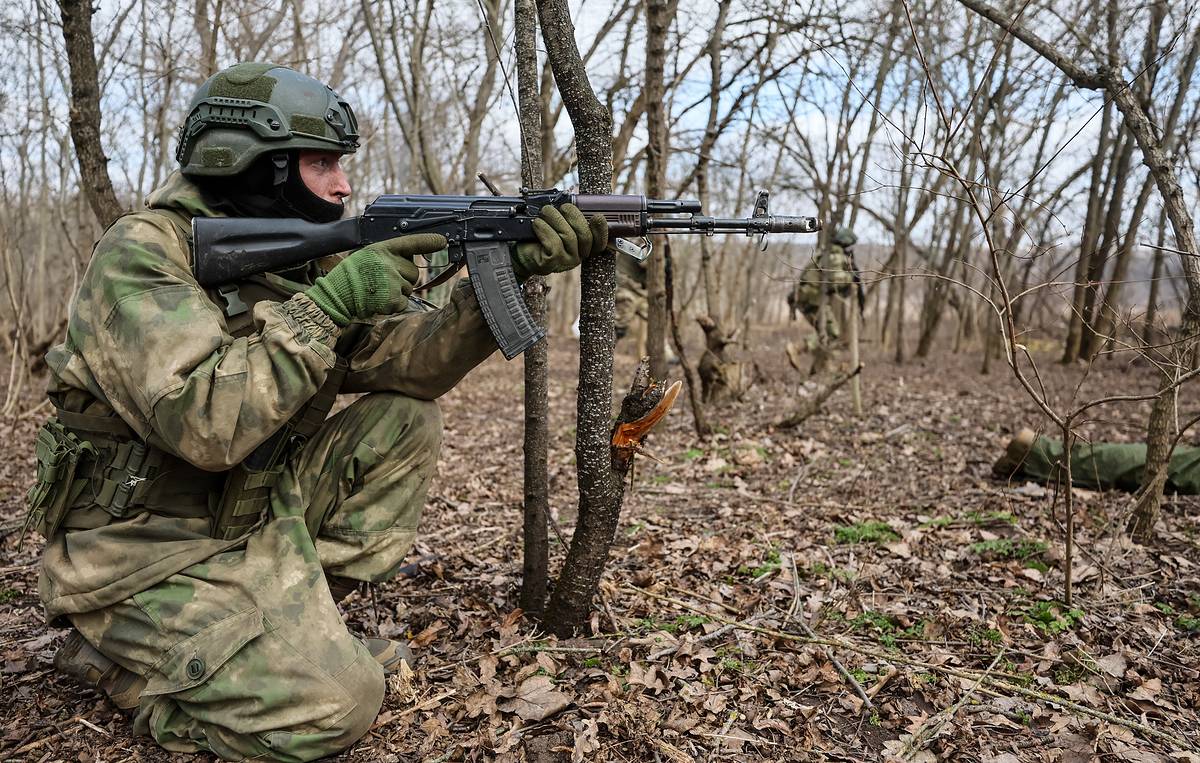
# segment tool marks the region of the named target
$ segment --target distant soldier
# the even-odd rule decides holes
[[[648,307],[646,285],[646,271],[642,263],[630,257],[622,256],[617,259],[617,278],[615,298],[615,321],[616,337],[618,341],[632,332],[639,352],[645,341],[645,329],[648,317]]]
[[[859,307],[861,311],[864,302],[859,275],[853,259],[853,247],[857,240],[855,233],[848,227],[840,226],[834,231],[825,262],[819,253],[812,259],[788,298],[791,320],[795,319],[797,312],[802,312],[811,325],[819,330],[822,289],[827,296],[824,307],[826,332],[830,339],[838,339],[841,334],[840,322],[835,318],[831,297],[837,296],[850,299],[857,288]]]
[[[1071,452],[1072,484],[1086,489],[1135,491],[1141,486],[1146,456],[1146,445],[1138,443],[1080,443],[1074,445]],[[1021,430],[1008,444],[1004,454],[993,466],[994,475],[1003,479],[1021,478],[1050,484],[1057,480],[1064,449],[1061,440],[1036,435],[1032,429]],[[1191,495],[1200,494],[1200,447],[1176,447],[1168,465],[1166,492]]]

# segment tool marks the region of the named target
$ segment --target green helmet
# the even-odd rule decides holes
[[[832,243],[845,248],[854,246],[857,240],[857,237],[853,230],[845,226],[838,226],[835,231],[832,238]]]
[[[358,126],[351,107],[324,83],[288,68],[269,63],[241,63],[228,68],[211,77],[199,87],[191,102],[188,115],[179,131],[176,157],[185,176],[225,177],[240,174],[260,155],[281,150],[308,149],[354,153],[359,145]]]

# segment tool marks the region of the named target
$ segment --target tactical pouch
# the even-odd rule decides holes
[[[289,451],[302,445],[291,433],[291,425],[286,427],[263,443],[244,461],[229,472],[217,509],[213,516],[212,537],[220,539],[234,539],[251,530],[259,521],[268,506],[270,492],[280,477]]]
[[[280,430],[261,444],[240,464],[229,472],[222,495],[213,516],[211,534],[214,538],[232,540],[252,530],[266,514],[272,489],[281,475],[288,458],[296,455],[311,436],[318,431],[334,404],[348,370],[348,362],[339,356],[316,395]]]
[[[76,436],[55,419],[50,419],[39,431],[36,441],[37,473],[36,482],[26,494],[27,512],[21,538],[32,526],[48,539],[57,531],[67,511],[77,500],[88,484],[87,476],[76,476],[81,459],[88,453],[94,458],[97,452],[93,444]]]

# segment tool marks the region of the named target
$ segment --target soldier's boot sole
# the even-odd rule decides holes
[[[395,673],[399,671],[401,662],[406,663],[411,670],[414,666],[414,659],[411,651],[407,645],[390,639],[376,638],[367,638],[362,641],[375,660],[384,668],[385,673]]]
[[[53,664],[58,671],[73,678],[90,687],[102,690],[119,709],[127,710],[138,707],[141,694],[146,685],[145,679],[117,664],[97,650],[76,630],[72,631],[54,657]]]
[[[1036,433],[1031,429],[1023,427],[1009,442],[1006,447],[1005,452],[994,464],[992,468],[995,475],[1001,478],[1008,478],[1017,473],[1032,449],[1036,440]]]

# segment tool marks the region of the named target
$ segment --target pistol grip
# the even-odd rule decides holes
[[[509,245],[505,242],[468,243],[465,247],[469,277],[480,308],[491,331],[506,359],[511,360],[546,336],[545,330],[537,325],[529,311],[512,267]]]

